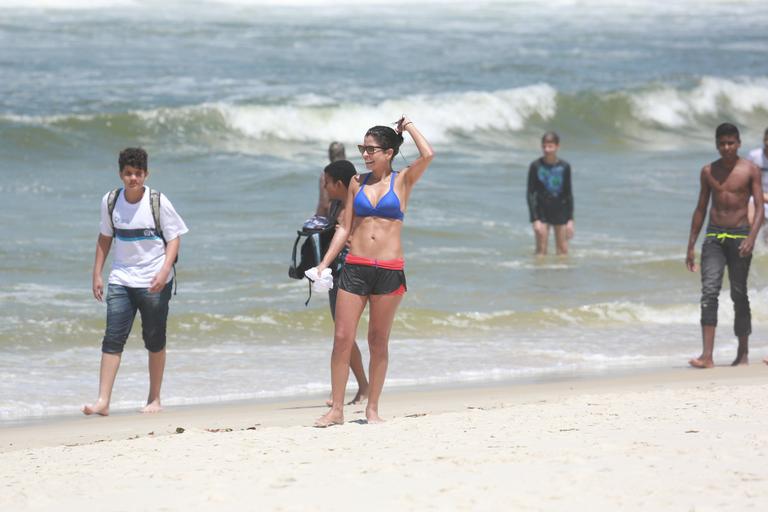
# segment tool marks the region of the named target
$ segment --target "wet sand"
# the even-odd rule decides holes
[[[418,391],[385,391],[381,411],[388,423],[366,426],[362,406],[347,406],[347,424],[326,429],[311,428],[312,421],[326,410],[321,399],[252,404],[244,403],[169,409],[155,415],[119,414],[108,417],[67,417],[0,428],[0,508],[4,510],[226,510],[326,510],[330,508],[388,510],[681,510],[765,510],[768,505],[768,367],[758,364],[747,367],[706,370],[676,369],[631,376]]]

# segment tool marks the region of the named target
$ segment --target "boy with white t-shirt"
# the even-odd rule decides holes
[[[764,195],[764,201],[768,201],[768,127],[764,133],[763,146],[750,151],[748,158],[751,161],[761,169],[762,180]],[[749,207],[749,218],[750,224],[754,219],[754,204],[752,198]],[[764,218],[768,219],[768,202],[764,202]],[[763,230],[763,236],[768,242],[768,230]]]
[[[768,191],[768,128],[765,129],[763,143],[763,147],[752,150],[749,154],[749,160],[751,161],[761,169],[762,181],[764,194],[764,198],[768,196],[767,189]],[[754,207],[752,203],[750,203],[750,222],[753,222],[753,213]],[[764,229],[763,234],[764,240],[768,241],[768,230]],[[768,204],[765,204],[765,218],[768,219]],[[762,360],[766,364],[768,364],[768,356]]]
[[[148,175],[147,154],[142,148],[127,148],[119,154],[119,174],[124,186],[118,191],[114,202],[112,193],[108,193],[102,198],[100,228],[93,270],[93,294],[98,301],[103,302],[103,289],[102,270],[114,238],[115,247],[112,267],[108,281],[106,331],[103,339],[98,401],[81,409],[84,414],[108,415],[112,389],[119,366],[123,349],[129,334],[137,311],[141,312],[143,340],[148,351],[150,386],[147,403],[141,412],[157,412],[161,410],[160,393],[166,357],[165,349],[167,317],[173,282],[172,269],[179,251],[180,236],[189,230],[166,196],[159,194],[159,204],[151,196],[150,189],[143,185]]]

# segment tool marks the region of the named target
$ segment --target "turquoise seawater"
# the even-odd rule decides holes
[[[153,1],[8,0],[0,10],[0,420],[73,412],[95,396],[105,308],[91,297],[90,280],[101,195],[118,185],[116,154],[123,147],[140,144],[150,152],[150,185],[167,193],[192,230],[182,241],[178,295],[172,301],[165,403],[174,404],[323,393],[327,388],[332,326],[325,297],[315,296],[305,309],[307,283],[289,280],[286,269],[296,230],[315,208],[318,180],[332,139],[354,148],[370,125],[392,123],[405,111],[434,145],[437,157],[412,197],[403,230],[409,291],[393,328],[389,386],[518,379],[630,369],[681,366],[700,349],[698,321],[699,277],[685,271],[683,260],[701,165],[716,158],[713,135],[716,124],[728,120],[742,128],[743,152],[760,145],[768,120],[768,3],[757,1],[631,1],[618,6],[602,1],[497,2]],[[551,128],[562,135],[561,155],[573,166],[576,226],[571,257],[536,260],[524,196],[528,164],[539,155],[539,136]],[[115,387],[115,408],[139,406],[147,386],[144,354],[137,324]],[[755,256],[751,278],[754,357],[768,353],[768,257],[762,245]],[[716,357],[725,364],[733,356],[732,308],[724,291]],[[399,166],[418,154],[408,140]],[[360,155],[349,150],[349,159],[362,171]]]

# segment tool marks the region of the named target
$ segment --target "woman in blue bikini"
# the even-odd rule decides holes
[[[345,389],[349,374],[350,356],[360,318],[366,306],[370,305],[368,339],[370,355],[369,374],[369,395],[365,413],[368,423],[382,423],[378,410],[379,401],[387,371],[389,336],[396,311],[406,290],[401,234],[404,216],[412,188],[426,170],[435,155],[431,146],[411,121],[404,115],[398,122],[396,130],[383,126],[376,126],[368,130],[359,149],[369,173],[355,176],[350,183],[347,204],[354,206],[345,210],[329,248],[317,270],[319,274],[332,263],[348,241],[350,249],[340,277],[336,308],[334,343],[331,361],[332,399],[333,405],[329,412],[316,421],[315,426],[325,427],[344,423],[343,409]],[[392,163],[403,141],[402,132],[409,132],[421,155],[408,166],[398,172],[392,170]]]

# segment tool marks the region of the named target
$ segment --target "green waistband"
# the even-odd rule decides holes
[[[716,237],[720,241],[727,239],[746,239],[749,235],[737,234],[733,234],[725,232],[719,233],[707,233],[705,237]]]

